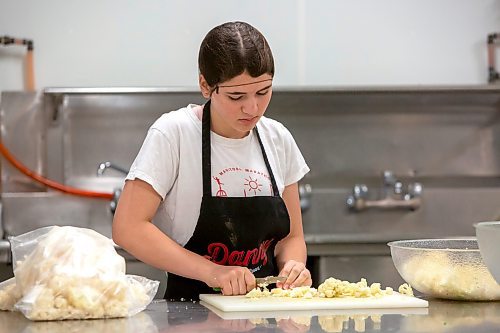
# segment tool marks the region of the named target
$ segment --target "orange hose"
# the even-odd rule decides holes
[[[27,176],[45,185],[50,188],[58,190],[65,193],[80,196],[105,199],[109,200],[113,199],[113,193],[96,192],[84,190],[64,185],[54,181],[46,178],[28,168],[16,159],[4,145],[0,140],[0,152],[14,167]]]

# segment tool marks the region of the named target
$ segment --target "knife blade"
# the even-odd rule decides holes
[[[284,282],[286,279],[286,277],[282,276],[266,276],[268,277],[260,278],[256,278],[256,283],[257,285],[264,284],[270,284],[280,282]]]
[[[257,286],[263,284],[267,285],[279,282],[284,282],[286,279],[286,277],[282,276],[266,276],[268,277],[260,278],[256,278],[256,284]],[[215,288],[211,288],[215,291],[221,291],[221,288],[219,287],[213,287]]]

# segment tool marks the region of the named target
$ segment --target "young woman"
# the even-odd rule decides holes
[[[151,127],[140,151],[132,165],[117,207],[113,223],[113,240],[141,261],[168,272],[166,299],[197,300],[200,293],[214,293],[213,288],[220,288],[224,295],[244,294],[255,287],[255,278],[278,274],[287,278],[277,286],[288,288],[312,284],[310,273],[305,266],[306,254],[297,183],[309,170],[292,136],[282,124],[263,116],[271,100],[274,71],[274,61],[268,42],[257,29],[244,22],[229,22],[213,28],[204,38],[199,51],[199,84],[203,96],[209,100],[202,106],[192,105],[164,114]]]

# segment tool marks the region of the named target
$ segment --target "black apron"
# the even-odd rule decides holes
[[[212,261],[221,265],[240,266],[248,267],[256,277],[262,277],[279,274],[274,252],[276,243],[288,235],[290,231],[290,221],[287,209],[283,200],[279,194],[278,188],[263,145],[256,126],[255,131],[272,184],[273,196],[237,197],[226,197],[212,196],[211,173],[210,114],[210,100],[204,105],[202,121],[202,160],[203,194],[198,221],[192,236],[184,247],[189,250],[203,256]],[[203,282],[168,273],[167,288],[164,299],[171,300],[199,300],[199,293],[216,293]]]

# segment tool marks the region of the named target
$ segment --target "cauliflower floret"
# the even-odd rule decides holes
[[[411,286],[409,284],[405,283],[401,285],[400,285],[398,289],[399,293],[410,296],[414,296],[413,290]]]
[[[245,296],[249,298],[259,298],[266,297],[271,295],[271,293],[266,287],[260,288],[261,287],[256,287],[246,294]]]

